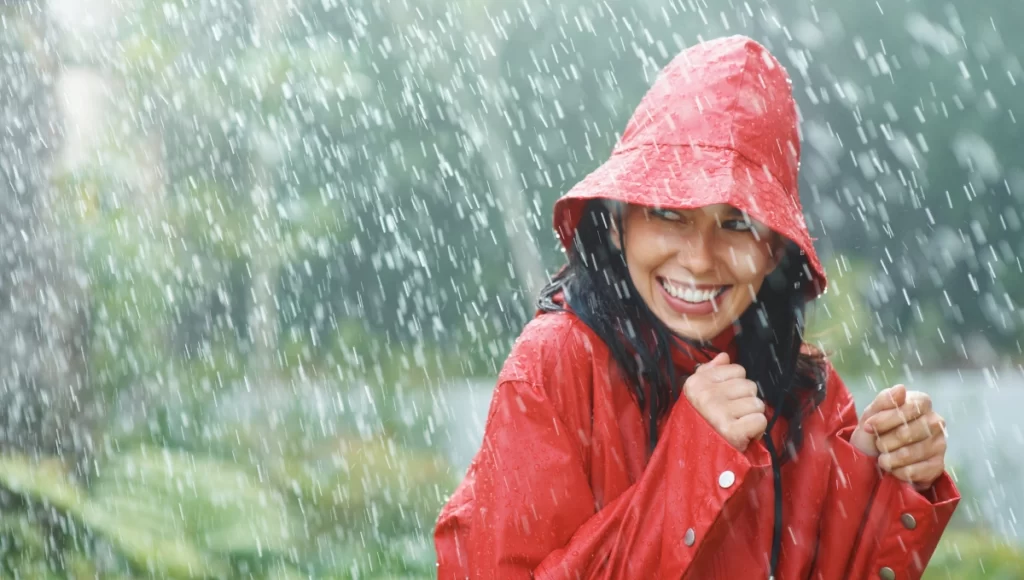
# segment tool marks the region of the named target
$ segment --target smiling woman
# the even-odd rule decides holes
[[[668,328],[679,335],[700,340],[708,340],[718,335],[745,312],[756,297],[768,273],[777,266],[781,258],[781,239],[764,225],[754,222],[741,210],[724,204],[718,204],[692,210],[671,210],[630,205],[625,212],[621,237],[613,226],[613,243],[620,249],[625,246],[626,261],[631,278],[642,299]]]
[[[762,579],[919,578],[960,497],[945,471],[945,430],[928,397],[899,385],[881,392],[858,419],[852,396],[822,354],[803,340],[805,305],[823,292],[827,282],[803,218],[797,187],[799,141],[789,79],[779,63],[753,40],[733,36],[692,47],[669,64],[639,106],[610,159],[556,202],[553,221],[569,260],[541,293],[537,316],[523,330],[498,378],[481,447],[465,478],[440,515],[435,534],[440,578],[641,578]]]

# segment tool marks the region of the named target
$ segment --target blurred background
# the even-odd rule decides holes
[[[809,223],[832,281],[827,295],[812,308],[809,340],[824,346],[863,406],[876,390],[901,381],[931,393],[950,425],[950,463],[965,498],[928,571],[928,578],[1024,578],[1024,432],[1024,267],[1024,66],[1024,4],[1016,0],[743,1],[718,0],[1,0],[0,16],[0,576],[18,578],[433,578],[432,524],[478,447],[494,379],[544,280],[563,262],[549,223],[553,200],[602,162],[657,71],[684,47],[722,34],[746,33],[762,42],[788,67],[803,117],[802,195]]]

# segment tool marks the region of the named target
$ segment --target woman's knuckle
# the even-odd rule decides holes
[[[720,420],[719,422],[723,430],[734,434],[736,430],[736,419],[729,414],[723,412],[720,416]]]
[[[932,421],[925,418],[918,422],[920,425],[919,430],[924,438],[931,438],[935,436],[939,431]]]
[[[897,435],[897,439],[899,443],[905,444],[909,442],[912,438],[912,432],[910,426],[905,424],[898,428]]]
[[[892,471],[894,466],[893,467],[893,463],[892,455],[888,453],[884,453],[879,456],[878,461],[879,467],[887,471]]]
[[[767,427],[767,419],[762,415],[757,415],[756,421],[752,425],[751,431],[755,434],[759,434],[764,432]]]
[[[707,409],[709,406],[709,391],[698,388],[693,390],[692,395],[692,400],[695,405],[702,409]]]
[[[893,468],[905,468],[910,463],[900,458],[903,456],[898,456],[897,454],[893,454],[893,459],[892,457],[891,463]]]

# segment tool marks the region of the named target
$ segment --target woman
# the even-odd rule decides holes
[[[881,392],[858,419],[850,393],[820,353],[802,340],[805,306],[825,289],[826,279],[809,237],[797,192],[799,148],[796,111],[787,74],[762,46],[745,37],[730,37],[691,47],[667,66],[639,106],[609,160],[555,204],[554,221],[570,261],[542,294],[538,316],[525,328],[503,368],[492,400],[482,447],[438,521],[435,537],[441,578],[778,578],[782,579],[919,578],[960,497],[944,469],[945,437],[942,420],[926,395],[897,386]]]

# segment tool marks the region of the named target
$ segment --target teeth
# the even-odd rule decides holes
[[[691,288],[680,288],[672,285],[666,281],[662,281],[663,286],[669,294],[676,298],[693,303],[699,303],[708,301],[720,294],[724,290],[724,286],[713,290],[698,290]]]

